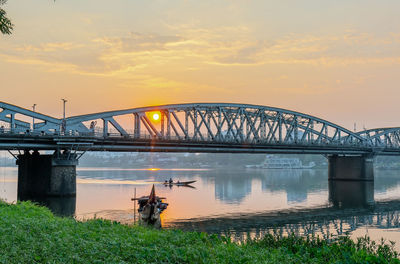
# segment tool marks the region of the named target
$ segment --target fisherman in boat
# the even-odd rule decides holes
[[[151,192],[149,196],[145,196],[138,198],[133,198],[130,200],[137,200],[139,204],[139,208],[138,210],[140,217],[139,219],[141,223],[150,225],[157,228],[161,228],[161,222],[160,215],[166,208],[167,210],[168,203],[162,202],[163,197],[156,196],[155,191],[155,187],[153,183]]]

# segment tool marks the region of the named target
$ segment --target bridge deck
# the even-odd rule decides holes
[[[55,150],[63,148],[71,148],[81,151],[103,151],[126,152],[194,152],[198,153],[202,152],[209,153],[282,153],[305,154],[345,154],[349,155],[372,154],[371,149],[367,147],[332,146],[324,144],[305,145],[281,144],[247,144],[232,142],[215,142],[183,140],[137,139],[127,136],[115,137],[88,137],[39,135],[19,134],[15,135],[11,134],[0,134],[0,150]],[[381,154],[386,155],[398,155],[398,151],[394,151],[381,149]]]

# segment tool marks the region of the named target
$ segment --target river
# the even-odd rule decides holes
[[[175,228],[227,235],[236,240],[242,240],[248,237],[260,237],[267,232],[276,232],[284,234],[293,232],[300,235],[316,234],[325,237],[333,237],[347,233],[353,237],[368,235],[373,239],[378,240],[382,237],[387,240],[400,241],[400,172],[395,170],[375,170],[375,182],[328,182],[327,169],[316,170],[242,169],[168,169],[156,168],[150,169],[84,168],[79,167],[77,171],[77,198],[54,198],[43,201],[56,214],[64,216],[72,216],[80,220],[95,218],[105,218],[128,224],[133,223],[137,217],[134,209],[135,205],[131,200],[136,189],[137,196],[148,195],[154,183],[157,195],[165,197],[169,205],[162,215],[162,228]],[[0,198],[9,202],[17,201],[17,167],[0,167]],[[169,178],[182,181],[196,180],[192,188],[175,186],[167,187],[160,183]],[[400,249],[399,242],[395,248]]]

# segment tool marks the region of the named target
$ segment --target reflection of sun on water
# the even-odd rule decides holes
[[[78,178],[77,181],[78,184],[87,184],[116,185],[145,185],[145,186],[153,184],[158,184],[161,182],[155,181],[135,180],[120,180],[116,179],[116,180],[106,179],[102,179],[82,178]]]
[[[152,171],[158,171],[161,169],[159,168],[149,168],[145,170]]]

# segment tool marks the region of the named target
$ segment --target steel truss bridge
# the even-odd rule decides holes
[[[0,150],[55,150],[73,146],[74,150],[113,151],[149,151],[194,152],[251,153],[294,153],[398,155],[400,154],[400,127],[392,128],[380,128],[354,132],[328,121],[309,115],[297,112],[273,107],[241,104],[211,103],[178,104],[136,108],[75,116],[64,118],[56,118],[0,101]]]

